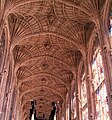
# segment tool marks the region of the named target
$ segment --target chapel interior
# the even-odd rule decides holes
[[[56,112],[54,120],[112,120],[112,0],[0,0],[0,120],[48,120],[52,109],[52,102],[55,101],[58,109]],[[36,118],[30,118],[31,101],[35,101],[35,110]]]

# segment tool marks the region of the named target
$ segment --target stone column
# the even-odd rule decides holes
[[[79,99],[78,86],[78,70],[76,70],[76,78],[75,85],[76,97],[76,119],[79,120],[80,120],[79,105]]]
[[[66,117],[65,112],[64,107],[65,109],[64,105],[65,106],[63,101],[62,106],[62,118],[60,119],[65,120],[65,115]]]
[[[63,102],[59,103],[59,120],[62,120],[62,103]]]
[[[84,63],[85,75],[86,83],[87,97],[88,113],[88,118],[89,120],[93,120],[92,115],[92,85],[90,77],[90,71],[89,67],[90,63],[88,61],[88,57],[87,59],[88,54],[87,51],[88,53],[87,48],[85,45],[85,53],[86,55],[84,59]]]
[[[8,72],[5,70],[2,75],[4,75],[2,77],[1,90],[0,103],[1,101],[0,108],[1,115],[0,116],[0,120],[4,120],[4,116],[5,114],[3,108],[7,106],[6,105],[8,100],[8,93],[6,93],[7,91],[6,90],[7,82]]]
[[[8,29],[6,28],[7,26],[7,24],[5,24],[5,39],[6,43],[5,48],[6,48],[4,52],[4,56],[3,59],[1,72],[2,76],[1,83],[1,88],[0,101],[1,105],[0,103],[0,111],[1,115],[0,116],[0,120],[4,120],[4,114],[5,114],[3,110],[7,103],[8,97],[7,98],[8,93],[6,93],[6,89],[9,89],[5,87],[7,86],[7,81],[9,66],[9,56],[10,42],[10,38]],[[5,100],[5,104],[4,102]]]
[[[71,120],[71,84],[69,87],[69,120]]]
[[[66,102],[64,102],[64,111],[63,109],[64,113],[64,120],[66,120]]]

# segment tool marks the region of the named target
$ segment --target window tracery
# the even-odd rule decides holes
[[[94,50],[95,50],[93,53],[92,69],[93,76],[93,80],[94,92],[93,90],[95,97],[95,120],[110,120],[109,117],[109,113],[108,115],[109,110],[107,102],[107,94],[105,82],[104,73],[104,69],[102,61],[102,57],[100,48],[99,47],[97,43],[97,46],[94,46]]]

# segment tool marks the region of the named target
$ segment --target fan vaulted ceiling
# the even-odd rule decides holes
[[[50,113],[52,100],[59,101],[60,103],[65,102],[65,96],[67,92],[70,85],[71,81],[75,79],[75,71],[80,61],[85,54],[84,49],[85,51],[85,43],[87,44],[90,36],[92,32],[95,27],[96,22],[96,17],[103,8],[104,0],[6,0],[6,7],[5,16],[8,20],[11,37],[11,48],[15,66],[14,71],[17,79],[17,83],[20,94],[20,101],[22,106],[23,112],[23,119],[28,120],[31,106],[30,101],[34,98],[37,102],[37,115],[42,117],[44,113],[48,117]],[[86,41],[85,38],[85,32],[86,34]]]

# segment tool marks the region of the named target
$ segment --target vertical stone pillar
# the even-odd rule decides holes
[[[5,48],[4,55],[2,65],[1,71],[2,75],[1,84],[1,88],[0,101],[1,105],[0,103],[0,114],[1,112],[0,116],[0,120],[5,120],[5,116],[6,112],[5,112],[7,107],[8,97],[9,85],[7,84],[11,84],[6,81],[8,81],[8,77],[9,65],[9,56],[10,42],[10,37],[9,32],[6,25],[9,25],[5,23],[5,40],[7,44],[5,46],[6,50]],[[4,25],[3,23],[2,25]],[[1,28],[0,29],[2,28],[0,25]]]
[[[63,101],[62,106],[62,118],[60,119],[65,120],[66,116],[65,111],[66,113],[65,108],[65,103]]]
[[[79,120],[80,120],[79,107],[79,100],[78,87],[78,70],[76,70],[76,80],[75,85],[76,97],[76,119]]]
[[[71,84],[69,87],[69,120],[71,120]]]
[[[2,76],[3,74],[2,78],[1,89],[2,87],[1,91],[1,95],[0,100],[1,104],[0,105],[0,109],[1,115],[0,116],[0,120],[4,120],[6,112],[4,112],[5,110],[8,99],[8,90],[7,85],[8,87],[7,83],[8,85],[7,80],[8,74],[7,70],[9,69],[3,71],[5,72],[3,72]]]
[[[6,111],[5,120],[8,120],[10,118],[10,114],[12,114],[11,111],[12,113],[11,102],[12,94],[12,90],[10,88],[8,94],[7,106]],[[14,103],[13,102],[13,104],[14,104]]]
[[[64,120],[66,120],[66,102],[64,102],[64,111],[63,109],[64,113]]]
[[[87,95],[87,99],[88,103],[87,101],[88,107],[88,119],[91,120],[92,120],[92,95],[91,86],[92,86],[89,73],[89,63],[87,59],[87,53],[86,51],[86,56],[84,62],[85,73],[86,85]]]
[[[59,120],[62,120],[62,103],[63,102],[59,103]]]

